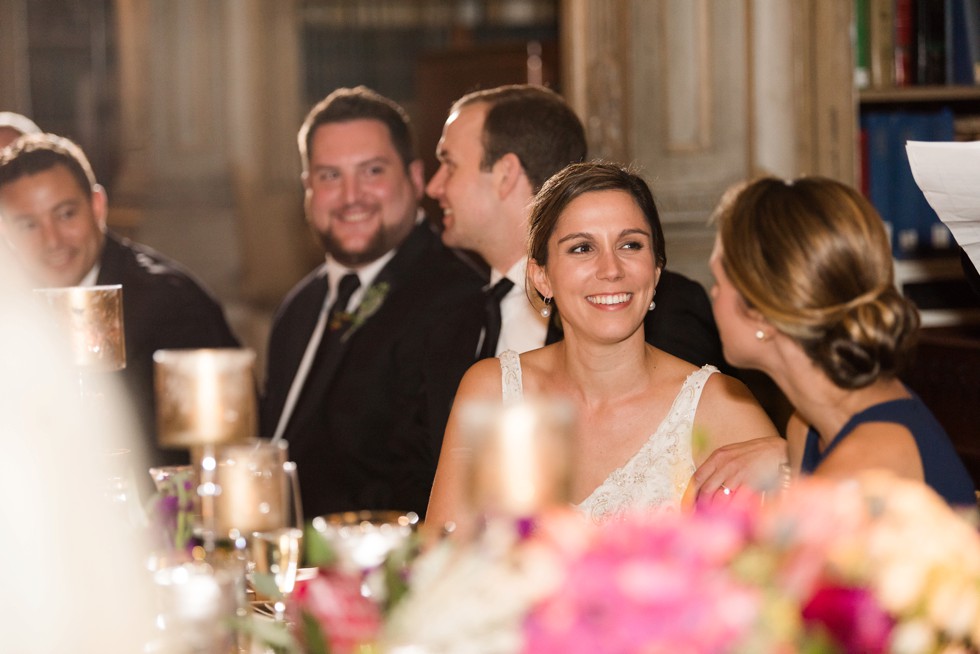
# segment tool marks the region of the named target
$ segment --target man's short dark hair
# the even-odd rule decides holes
[[[91,199],[96,180],[89,161],[79,146],[69,139],[52,134],[41,133],[39,134],[28,134],[20,137],[4,149],[0,155],[0,187],[13,182],[23,177],[40,173],[59,165],[64,166],[76,180],[89,199]]]
[[[321,125],[367,119],[381,121],[388,129],[391,140],[406,169],[410,163],[418,158],[414,134],[409,116],[401,106],[389,99],[364,86],[360,86],[353,88],[338,88],[315,105],[307,115],[298,133],[298,142],[304,172],[308,171],[310,152],[315,131]]]
[[[583,125],[572,109],[560,95],[544,87],[533,85],[506,85],[465,95],[454,103],[451,113],[471,104],[484,103],[489,105],[483,128],[483,169],[488,170],[506,153],[514,153],[519,159],[536,193],[547,179],[569,164],[584,161],[587,153],[587,146]]]

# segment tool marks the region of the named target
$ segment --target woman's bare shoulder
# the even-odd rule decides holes
[[[524,392],[533,394],[544,391],[550,388],[550,383],[554,380],[557,351],[556,345],[549,345],[520,354],[520,363]]]
[[[496,358],[488,358],[476,362],[467,370],[460,382],[457,393],[457,397],[465,397],[469,399],[488,397],[500,397],[502,389],[501,373],[501,361]]]
[[[708,428],[709,433],[719,434],[717,446],[732,442],[770,436],[777,436],[778,432],[752,393],[740,380],[719,372],[711,375],[705,384],[696,414],[696,423]]]
[[[648,365],[653,374],[658,386],[669,388],[673,385],[679,390],[689,376],[697,371],[698,367],[685,360],[659,349],[647,343]]]

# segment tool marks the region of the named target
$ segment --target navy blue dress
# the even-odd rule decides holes
[[[855,415],[848,421],[823,452],[819,452],[818,433],[811,427],[808,432],[801,465],[801,473],[811,474],[834,449],[841,442],[861,424],[873,422],[899,423],[910,431],[916,443],[924,473],[924,481],[950,504],[956,506],[976,504],[975,490],[971,477],[956,452],[946,432],[919,398],[914,397],[889,401],[869,407]]]

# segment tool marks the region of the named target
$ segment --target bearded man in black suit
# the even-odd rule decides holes
[[[443,245],[419,209],[424,183],[422,162],[416,155],[409,118],[400,105],[364,87],[335,90],[310,111],[298,135],[307,221],[326,253],[326,261],[291,290],[274,319],[268,350],[268,372],[260,416],[264,436],[288,439],[291,457],[297,462],[303,503],[308,516],[347,510],[412,508],[392,491],[411,463],[396,456],[391,446],[398,424],[420,383],[423,340],[451,306],[479,293],[481,281],[474,271]],[[412,490],[410,494],[427,493],[425,488]]]
[[[32,286],[41,287],[122,285],[126,367],[120,374],[145,436],[147,464],[154,465],[185,463],[188,457],[184,451],[159,449],[155,436],[155,397],[153,383],[153,353],[159,349],[239,347],[219,304],[186,268],[150,248],[120,237],[105,229],[109,203],[104,189],[97,183],[85,153],[70,140],[50,134],[28,134],[17,139],[0,154],[0,211],[3,236]]]

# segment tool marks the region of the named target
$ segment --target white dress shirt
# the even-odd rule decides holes
[[[539,311],[532,306],[528,298],[526,288],[526,275],[527,259],[523,258],[507,271],[506,275],[515,285],[501,301],[501,333],[497,344],[496,355],[509,349],[521,353],[544,346],[546,340],[549,319],[541,316]],[[491,270],[491,286],[505,276],[496,270]]]
[[[326,273],[328,277],[328,290],[319,313],[318,319],[287,395],[273,439],[280,439],[286,427],[300,395],[312,365],[326,326],[327,312],[337,295],[340,281],[347,274],[353,272],[357,274],[361,284],[352,295],[346,308],[347,313],[353,313],[359,305],[365,293],[380,272],[396,253],[394,249],[377,259],[356,270],[349,269],[329,256],[326,257]]]

